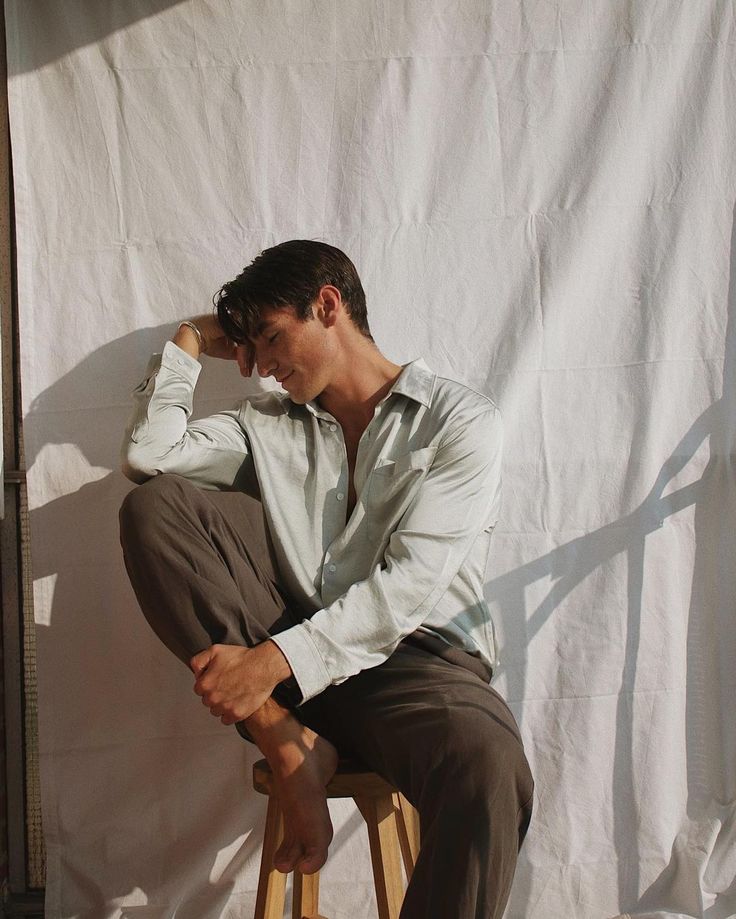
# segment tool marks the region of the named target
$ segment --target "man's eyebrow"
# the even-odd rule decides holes
[[[262,320],[257,326],[255,330],[255,335],[257,336],[261,334],[268,328],[273,324],[273,320]]]

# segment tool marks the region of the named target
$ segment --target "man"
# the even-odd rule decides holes
[[[278,870],[312,873],[324,865],[332,832],[324,791],[341,755],[358,758],[397,786],[420,812],[422,845],[401,913],[402,919],[502,916],[518,854],[531,814],[533,782],[512,713],[489,684],[495,657],[492,626],[483,593],[484,570],[500,500],[501,427],[498,409],[487,397],[432,372],[421,359],[399,366],[382,355],[369,332],[363,288],[351,259],[332,245],[293,239],[264,251],[216,296],[217,314],[183,322],[134,393],[136,405],[125,436],[123,470],[133,480],[145,484],[129,493],[121,511],[121,536],[128,573],[143,611],[158,636],[195,674],[194,690],[213,714],[260,748],[272,766],[285,819],[285,839],[274,860]],[[272,376],[284,387],[248,398],[232,409],[195,422],[189,419],[200,354],[237,361],[242,375]]]

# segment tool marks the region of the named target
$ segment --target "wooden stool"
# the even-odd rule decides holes
[[[399,856],[401,852],[407,879],[411,876],[419,849],[419,815],[407,799],[380,776],[352,760],[340,759],[334,776],[326,787],[327,798],[352,797],[367,823],[379,919],[398,919],[404,893]],[[283,815],[277,798],[271,770],[267,760],[261,759],[253,765],[253,785],[256,791],[269,796],[256,905],[254,919],[282,919],[285,901],[286,875],[273,866],[274,855],[284,836]],[[307,876],[295,869],[294,873],[292,919],[323,919],[318,910],[319,872]]]

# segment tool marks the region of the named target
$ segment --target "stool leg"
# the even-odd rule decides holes
[[[292,919],[326,919],[320,915],[318,909],[319,893],[319,871],[308,875],[304,875],[296,868],[293,874],[293,886]]]
[[[254,919],[283,919],[283,915],[285,900],[286,874],[278,871],[274,866],[275,852],[283,839],[284,831],[283,815],[276,796],[269,796],[265,830]]]
[[[398,839],[397,813],[391,794],[381,797],[355,797],[356,803],[367,823],[376,892],[379,919],[398,919],[404,895]]]
[[[419,814],[410,802],[399,792],[394,792],[393,797],[394,806],[397,810],[397,819],[399,842],[407,880],[410,880],[419,851],[420,843],[420,833]]]

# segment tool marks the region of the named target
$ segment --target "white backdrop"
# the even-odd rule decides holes
[[[205,919],[248,916],[253,908],[266,801],[249,788],[254,749],[212,717],[192,692],[193,677],[150,633],[127,584],[117,540],[117,508],[130,485],[118,471],[118,448],[134,386],[179,319],[207,309],[213,292],[267,246],[293,237],[321,238],[347,251],[364,279],[374,336],[388,357],[400,363],[422,355],[431,366],[497,398],[506,420],[505,499],[486,583],[502,645],[497,685],[519,718],[537,785],[536,810],[506,915],[515,919],[607,919],[617,915],[722,919],[736,914],[736,779],[733,448],[736,408],[733,312],[736,308],[734,3],[716,0],[549,0],[218,2],[211,0],[6,0],[11,128],[16,199],[23,400],[32,514],[44,822],[48,861],[46,916]],[[346,802],[332,802],[336,833],[323,879],[323,912],[334,919],[372,916],[367,838],[358,813]],[[205,357],[197,411],[213,412],[257,386]]]

